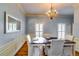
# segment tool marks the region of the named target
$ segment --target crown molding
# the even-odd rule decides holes
[[[41,13],[37,14],[39,13],[26,13],[23,15],[28,16],[46,16],[46,14]]]

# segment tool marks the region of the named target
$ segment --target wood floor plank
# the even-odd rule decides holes
[[[15,56],[28,56],[28,46],[26,41],[23,46],[21,48],[16,54]]]

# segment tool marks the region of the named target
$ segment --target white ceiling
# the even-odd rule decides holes
[[[40,13],[46,13],[50,8],[50,3],[24,3],[22,4],[21,5],[23,9],[24,9],[25,13],[33,13],[31,14],[35,13],[39,14]],[[59,14],[64,15],[73,15],[74,11],[73,4],[69,3],[61,4],[56,3],[58,4],[52,4],[52,6],[56,9]]]

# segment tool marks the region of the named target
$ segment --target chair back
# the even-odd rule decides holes
[[[32,41],[31,37],[28,33],[27,37],[28,49],[28,56],[39,56],[39,50],[36,46],[35,48],[32,44],[31,45]]]
[[[74,37],[71,35],[66,35],[65,38],[67,40],[71,40],[72,42]]]
[[[59,56],[63,55],[63,50],[64,44],[64,40],[52,40],[51,47],[50,48],[50,52],[47,54],[50,56]]]
[[[31,37],[28,33],[27,38],[27,40],[30,44],[32,42]]]

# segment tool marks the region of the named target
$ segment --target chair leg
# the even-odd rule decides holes
[[[74,45],[72,45],[72,55],[75,56]]]

